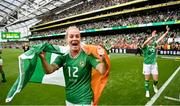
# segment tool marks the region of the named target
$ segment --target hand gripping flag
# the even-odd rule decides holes
[[[56,71],[51,74],[46,75],[44,72],[39,55],[42,51],[46,52],[46,59],[49,64],[53,62],[58,55],[62,55],[68,52],[69,50],[69,48],[64,46],[54,45],[49,44],[47,43],[43,43],[45,44],[41,44],[33,46],[31,49],[24,53],[19,56],[19,76],[11,88],[7,96],[6,101],[6,102],[10,102],[16,94],[20,92],[26,85],[29,81],[34,82],[36,82],[46,84],[52,84],[61,86],[65,86],[65,82],[63,74],[62,68]],[[95,69],[92,69],[92,78],[91,83],[94,95],[94,97],[93,101],[94,105],[97,105],[98,101],[99,98],[107,82],[108,77],[110,69],[110,61],[108,56],[105,51],[105,58],[107,65],[107,70],[105,74],[104,75],[100,75]],[[97,46],[89,45],[82,44],[82,48],[87,54],[91,54],[98,58],[100,58],[97,56],[99,56],[97,52]]]

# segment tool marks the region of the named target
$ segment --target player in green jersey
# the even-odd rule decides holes
[[[158,38],[158,40],[156,40],[156,31],[155,29],[152,33],[152,36],[150,37],[143,43],[142,48],[144,56],[143,72],[143,73],[145,76],[145,83],[144,87],[145,85],[146,95],[144,96],[149,97],[150,97],[149,88],[150,73],[151,74],[152,74],[154,82],[153,84],[154,92],[157,93],[158,91],[157,87],[158,79],[158,72],[156,58],[156,47],[159,42],[168,34],[169,30],[169,29],[167,26],[166,29],[167,30],[163,35]]]
[[[0,56],[0,72],[2,76],[2,82],[6,82],[5,74],[3,70],[3,59],[1,58],[1,54]],[[2,52],[2,48],[0,46],[0,55]]]
[[[98,49],[98,52],[100,56],[100,61],[91,55],[87,55],[81,48],[80,43],[81,38],[79,29],[76,27],[69,27],[66,31],[66,37],[65,35],[68,44],[70,48],[70,50],[67,54],[59,56],[58,56],[52,64],[48,64],[45,59],[45,54],[43,53],[40,54],[40,57],[44,68],[46,73],[49,74],[53,72],[61,67],[63,67],[63,70],[65,79],[66,89],[65,87],[66,93],[66,105],[92,105],[93,99],[93,94],[91,86],[91,71],[92,67],[96,69],[102,74],[104,74],[106,70],[106,64],[104,58],[104,52],[102,48]]]

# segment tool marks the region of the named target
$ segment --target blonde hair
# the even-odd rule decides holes
[[[78,30],[80,29],[75,26],[71,26],[67,28],[65,34],[65,38],[66,40],[69,30],[75,29]]]

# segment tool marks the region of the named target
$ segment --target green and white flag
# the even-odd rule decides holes
[[[19,76],[11,88],[7,96],[6,101],[6,102],[10,102],[16,94],[20,92],[26,85],[29,81],[41,83],[48,84],[53,84],[61,86],[65,86],[65,82],[63,73],[62,68],[61,68],[53,73],[51,74],[45,74],[40,60],[39,55],[42,51],[46,52],[46,59],[48,63],[52,63],[58,55],[62,55],[68,52],[69,51],[68,47],[61,46],[57,45],[53,45],[46,43],[42,44],[39,44],[31,47],[31,49],[19,56]]]

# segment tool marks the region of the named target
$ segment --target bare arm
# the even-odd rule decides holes
[[[144,48],[153,37],[152,36],[150,37],[143,43],[142,48]]]
[[[48,64],[45,58],[45,52],[43,52],[40,54],[40,58],[44,69],[46,74],[51,74],[52,73],[59,68],[59,66],[55,64]]]
[[[166,32],[155,42],[158,43],[159,43],[168,33],[170,29],[167,27],[166,28]]]
[[[152,36],[147,39],[143,44],[141,47],[144,48],[144,46],[146,46],[149,42],[150,41],[155,37],[156,33],[155,29],[152,33]]]
[[[103,75],[104,75],[106,71],[107,65],[104,54],[104,49],[100,46],[99,45],[97,51],[100,57],[100,62],[96,67],[97,70]]]
[[[107,68],[107,64],[105,60],[104,56],[101,56],[100,58],[101,62],[96,66],[96,70],[98,70],[103,76],[105,73]]]

